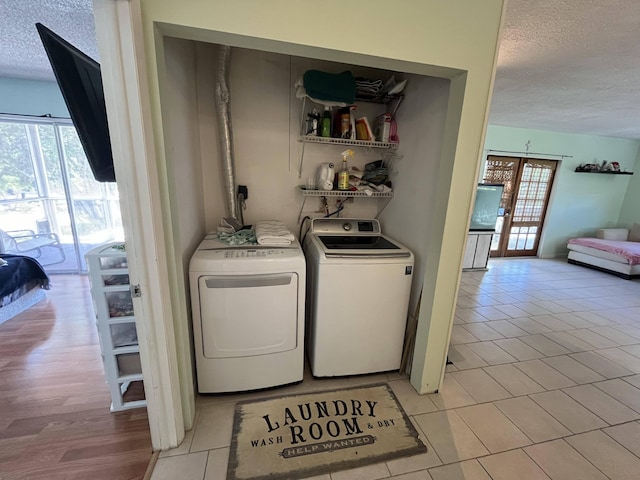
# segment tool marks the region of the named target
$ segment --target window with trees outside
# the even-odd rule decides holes
[[[87,251],[99,245],[112,241],[122,241],[124,237],[120,213],[117,187],[115,183],[101,183],[95,181],[73,123],[64,120],[0,117],[0,253],[20,254],[34,257],[42,264],[48,273],[78,273],[87,271],[84,255]]]

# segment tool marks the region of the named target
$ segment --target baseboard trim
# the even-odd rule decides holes
[[[151,480],[153,472],[159,456],[160,452],[161,451],[155,451],[152,455],[144,475],[143,480]]]

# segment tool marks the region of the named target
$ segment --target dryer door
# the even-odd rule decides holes
[[[255,275],[204,276],[199,278],[199,287],[203,350],[205,358],[221,358],[253,356],[281,352],[295,349],[297,345],[298,275],[294,273],[279,273],[281,274]]]

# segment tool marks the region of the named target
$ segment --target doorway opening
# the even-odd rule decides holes
[[[558,161],[517,157],[507,157],[488,155],[483,181],[487,183],[500,183],[505,185],[501,199],[498,219],[496,225],[496,233],[493,237],[491,248],[491,257],[536,256]]]
[[[84,254],[95,246],[124,238],[120,214],[118,190],[115,183],[100,183],[95,181],[76,131],[70,120],[21,118],[0,118],[0,253],[23,254],[37,259],[48,273],[86,273],[87,269]]]

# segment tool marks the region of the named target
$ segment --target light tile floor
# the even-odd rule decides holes
[[[388,381],[428,447],[428,453],[316,477],[312,480],[372,480],[390,477],[399,480],[509,480],[640,479],[640,284],[640,280],[627,281],[611,275],[568,264],[564,260],[503,259],[490,261],[487,272],[463,272],[449,354],[450,361],[441,391],[433,395],[418,396],[405,377],[395,373],[336,379],[313,379],[309,374],[301,384],[270,391],[236,395],[198,396],[196,424],[178,448],[161,453],[151,479],[155,480],[225,480],[235,402],[239,400]]]

